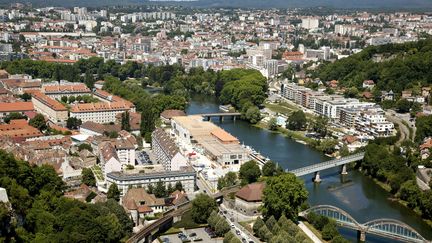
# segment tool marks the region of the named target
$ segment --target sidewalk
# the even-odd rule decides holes
[[[308,227],[301,221],[300,220],[298,225],[301,230],[315,243],[322,243],[322,242]]]

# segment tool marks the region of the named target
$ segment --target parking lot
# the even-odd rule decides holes
[[[207,242],[222,243],[224,239],[220,238],[210,238],[208,234],[205,232],[204,228],[196,228],[198,229],[194,229],[184,230],[183,232],[191,242],[194,242],[194,239],[203,239],[195,242]],[[167,243],[182,243],[183,241],[179,238],[178,234],[172,234],[170,235],[165,235],[160,237],[161,241]],[[195,232],[196,236],[192,234]]]

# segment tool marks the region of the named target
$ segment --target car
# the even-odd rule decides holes
[[[223,213],[226,214],[227,214],[227,210],[224,210]]]
[[[229,225],[232,227],[230,228],[235,228],[235,225],[233,224]]]
[[[170,242],[169,238],[163,238],[162,241],[164,243],[170,243]]]
[[[240,230],[236,230],[236,234],[239,235],[241,234]]]
[[[198,235],[194,232],[193,231],[190,235],[189,233],[189,237],[194,237]]]
[[[247,242],[245,238],[242,238],[242,242],[244,243],[248,243]]]

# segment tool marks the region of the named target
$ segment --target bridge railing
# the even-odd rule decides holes
[[[378,219],[367,222],[363,224],[358,223],[352,216],[343,210],[334,206],[328,205],[317,205],[306,210],[300,213],[299,212],[299,216],[306,218],[308,213],[312,212],[329,217],[336,220],[338,224],[342,227],[350,228],[356,230],[363,231],[363,232],[405,241],[414,242],[429,242],[414,229],[408,225],[398,220],[392,219]]]
[[[307,174],[327,169],[338,166],[356,161],[364,158],[364,153],[360,153],[352,155],[349,156],[320,163],[296,169],[289,171],[288,172],[301,176]]]

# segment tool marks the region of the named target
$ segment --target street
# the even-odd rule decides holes
[[[262,242],[257,238],[251,233],[242,226],[238,223],[241,222],[248,221],[256,219],[256,217],[251,216],[247,216],[239,213],[235,210],[228,208],[223,204],[221,204],[220,207],[222,212],[226,211],[227,213],[223,215],[225,215],[229,223],[234,225],[231,230],[237,237],[241,240],[245,239],[246,242]],[[235,232],[238,230],[240,231],[240,235],[239,235]]]

